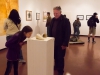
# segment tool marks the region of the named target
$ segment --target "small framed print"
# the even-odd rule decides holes
[[[86,20],[89,20],[90,17],[92,17],[92,15],[86,15]]]
[[[77,18],[79,18],[79,20],[84,20],[84,15],[77,15]]]
[[[40,13],[36,13],[36,20],[40,20]]]
[[[32,11],[28,11],[27,9],[26,14],[26,21],[32,21]]]
[[[47,18],[47,12],[43,12],[43,22],[46,22]]]

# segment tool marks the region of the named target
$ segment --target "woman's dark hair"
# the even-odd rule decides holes
[[[19,25],[21,21],[18,11],[16,9],[12,9],[8,17],[10,19],[17,25],[18,23]]]
[[[33,31],[31,27],[29,26],[24,26],[21,32],[23,33],[26,32],[24,33],[32,32]]]
[[[24,33],[32,32],[33,31],[31,27],[29,26],[24,26],[22,30],[21,30],[19,34],[20,38],[20,40],[23,36],[26,37]]]

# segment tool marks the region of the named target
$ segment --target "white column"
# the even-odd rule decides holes
[[[30,39],[27,41],[27,66],[28,70],[27,68],[28,72],[27,70],[28,74],[26,75],[53,75],[54,68],[53,70],[54,64],[54,38],[48,37],[43,40],[37,40],[35,37]]]

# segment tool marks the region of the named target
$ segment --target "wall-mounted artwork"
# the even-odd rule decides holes
[[[77,18],[79,18],[79,20],[84,20],[84,15],[77,15]]]
[[[87,20],[93,15],[86,15],[86,20]]]
[[[43,12],[43,22],[46,22],[47,18],[47,12]]]
[[[3,27],[5,19],[7,18],[11,10],[14,9],[18,10],[18,0],[0,0],[0,36],[6,35],[5,34],[5,32],[3,28],[4,26]]]
[[[40,20],[40,13],[36,13],[36,20]]]
[[[32,11],[28,11],[27,9],[26,14],[26,21],[32,21]]]

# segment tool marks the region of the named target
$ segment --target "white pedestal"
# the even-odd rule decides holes
[[[26,75],[53,75],[54,68],[53,70],[54,64],[54,39],[49,37],[45,38],[47,39],[42,40],[38,40],[34,37],[30,39],[27,41],[27,66],[28,70],[27,68],[28,72],[27,70],[28,74]]]

